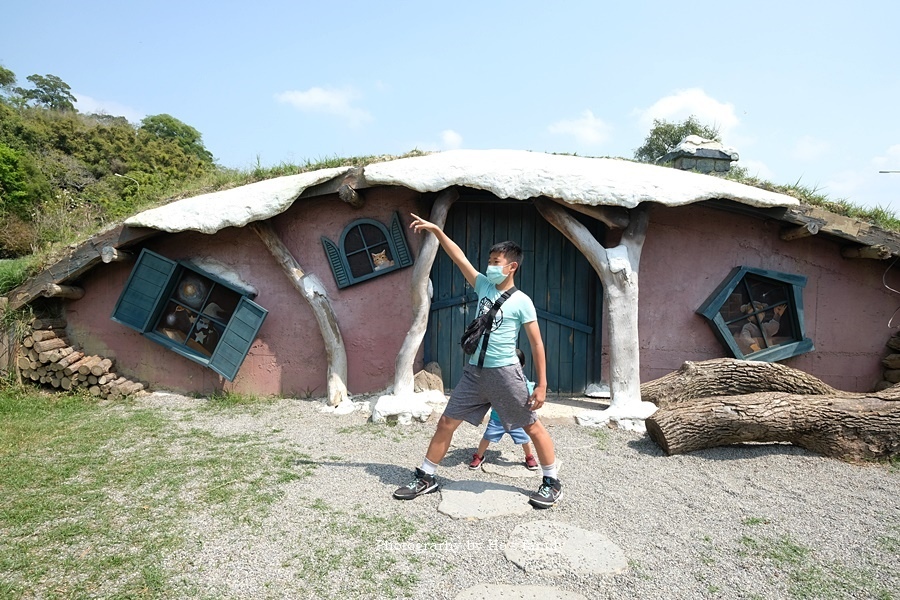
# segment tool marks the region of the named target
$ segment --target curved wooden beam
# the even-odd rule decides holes
[[[268,221],[256,221],[248,225],[260,238],[283,269],[291,282],[309,304],[319,325],[320,330],[325,343],[328,367],[327,382],[328,405],[336,406],[349,398],[346,385],[348,368],[346,352],[337,320],[324,287],[314,275],[306,274],[276,233]]]
[[[609,379],[611,399],[609,410],[612,416],[627,418],[640,418],[652,409],[642,405],[640,391],[640,354],[638,330],[638,270],[641,251],[649,219],[646,209],[639,208],[631,211],[629,227],[624,232],[621,245],[608,249],[602,246],[587,229],[563,208],[550,200],[539,198],[534,200],[536,208],[547,221],[556,228],[582,252],[599,276],[603,285],[610,344],[610,375]]]
[[[395,364],[394,395],[398,396],[414,392],[414,382],[413,363],[426,331],[431,302],[428,293],[428,284],[430,272],[440,246],[437,237],[433,235],[426,235],[419,250],[419,255],[413,270],[411,290],[414,317],[397,357]],[[442,191],[437,197],[431,211],[430,220],[443,229],[450,208],[459,195],[455,188],[449,188]]]

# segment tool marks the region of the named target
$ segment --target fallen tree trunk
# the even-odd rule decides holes
[[[809,374],[780,364],[724,358],[698,362],[686,361],[679,370],[641,385],[641,400],[655,404],[660,408],[701,398],[732,396],[762,392],[782,392],[807,395],[842,395],[843,393]]]
[[[882,458],[900,454],[900,385],[867,395],[840,391],[806,373],[780,364],[729,359],[715,359],[701,362],[685,362],[679,370],[641,386],[642,400],[655,403],[660,409],[645,422],[649,436],[668,454],[679,454],[712,447],[750,442],[787,442],[827,456],[851,460]]]
[[[678,454],[720,446],[748,442],[787,442],[826,456],[848,460],[877,459],[900,455],[900,391],[894,388],[868,395],[839,392],[835,395],[802,395],[774,392],[701,399],[662,408],[646,420],[648,435],[668,454]]]

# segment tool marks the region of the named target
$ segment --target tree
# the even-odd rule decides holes
[[[635,150],[634,158],[640,162],[655,163],[678,145],[687,135],[697,135],[706,139],[721,141],[717,127],[708,126],[701,123],[692,115],[680,123],[671,123],[664,120],[654,119],[652,128],[641,147]]]
[[[63,111],[75,111],[74,103],[78,101],[71,93],[71,87],[55,75],[42,76],[34,74],[26,77],[34,86],[33,90],[17,87],[14,91],[27,101],[32,100],[38,105],[54,110]]]
[[[146,117],[141,122],[139,133],[164,140],[175,141],[185,154],[195,157],[205,164],[212,165],[213,161],[213,156],[204,146],[200,132],[194,128],[167,114],[160,114]]]
[[[16,82],[16,78],[15,74],[11,71],[7,69],[0,65],[0,90],[10,89],[14,86]]]

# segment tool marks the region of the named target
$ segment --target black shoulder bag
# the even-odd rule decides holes
[[[473,355],[478,347],[479,341],[483,340],[478,362],[478,368],[483,367],[485,357],[489,339],[495,316],[501,306],[511,295],[517,291],[517,288],[512,287],[501,295],[493,304],[491,308],[488,312],[473,319],[466,328],[460,340],[461,346],[466,355]]]

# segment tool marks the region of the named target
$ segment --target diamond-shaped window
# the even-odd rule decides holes
[[[741,266],[734,268],[725,280],[696,311],[708,319],[717,337],[734,358],[774,362],[814,350],[813,341],[805,337],[802,291],[807,279],[803,276]]]

